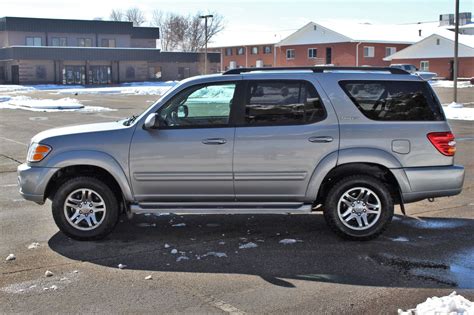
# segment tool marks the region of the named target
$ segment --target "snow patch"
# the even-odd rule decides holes
[[[174,255],[178,253],[178,250],[176,249],[172,249],[170,253]]]
[[[298,242],[302,242],[301,240],[291,239],[283,239],[278,242],[281,244],[287,245],[291,244],[294,244]]]
[[[464,225],[465,223],[461,221],[458,221],[446,219],[405,219],[400,221],[402,222],[402,223],[410,225],[416,228],[427,229],[450,229],[460,227]]]
[[[461,104],[457,103],[452,103],[450,104],[442,107],[444,111],[445,115],[447,119],[460,120],[466,120],[470,121],[474,120],[474,108],[469,107],[465,107]]]
[[[181,256],[177,258],[176,261],[177,262],[179,262],[183,260],[189,260],[189,257],[185,256]]]
[[[258,245],[252,242],[248,242],[250,243],[246,243],[239,246],[239,249],[247,249],[254,248],[258,247]]]
[[[28,249],[35,249],[40,247],[40,244],[36,242],[31,243],[28,247]]]
[[[107,87],[89,88],[75,88],[59,89],[56,94],[98,94],[122,94],[145,95],[162,95],[175,85],[176,85],[176,82],[173,81],[169,82],[144,82],[127,84],[123,84],[119,86]]]
[[[118,264],[117,268],[118,267],[120,269],[124,269],[128,266],[124,264],[119,263],[121,264]]]
[[[474,303],[459,295],[454,291],[450,295],[441,297],[433,297],[429,298],[424,302],[417,305],[416,308],[405,311],[399,309],[398,312],[399,315],[432,314],[441,315],[445,314],[448,315],[467,315],[474,314]]]
[[[394,238],[390,238],[392,241],[397,242],[409,242],[409,239],[405,237],[401,236]]]
[[[184,223],[177,223],[179,224],[174,224],[171,226],[176,227],[184,227],[187,225]]]
[[[52,272],[48,270],[46,270],[45,273],[45,277],[52,277],[54,275],[53,272]]]
[[[216,252],[213,251],[209,252],[201,256],[202,257],[213,256],[219,258],[228,257],[226,253],[220,252]]]
[[[145,277],[145,280],[152,280],[152,276],[150,275],[149,275]]]

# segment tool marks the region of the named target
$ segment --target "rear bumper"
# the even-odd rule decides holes
[[[399,182],[403,200],[406,203],[414,202],[428,198],[451,196],[461,193],[464,180],[464,167],[455,165],[451,166],[429,167],[409,168],[394,170],[394,174]]]
[[[29,166],[25,163],[18,166],[17,171],[18,178],[18,182],[20,189],[20,193],[24,199],[38,203],[43,204],[45,200],[45,196],[44,196],[47,185],[52,177],[59,168],[33,167]]]

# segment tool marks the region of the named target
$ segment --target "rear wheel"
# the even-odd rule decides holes
[[[116,196],[110,188],[103,182],[97,178],[89,177],[78,177],[69,180],[62,184],[56,193],[53,200],[52,207],[52,211],[55,222],[61,231],[69,237],[79,240],[97,240],[102,238],[109,234],[114,228],[117,223],[119,216],[119,207]]]
[[[345,178],[336,183],[329,191],[325,204],[324,214],[326,221],[333,231],[344,238],[355,240],[367,240],[375,238],[383,232],[388,226],[391,221],[394,209],[393,200],[389,190],[384,183],[377,179],[370,176],[362,175],[357,175]]]

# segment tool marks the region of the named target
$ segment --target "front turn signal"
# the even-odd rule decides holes
[[[49,153],[52,149],[50,146],[42,144],[34,143],[30,146],[28,153],[27,161],[30,162],[38,162],[44,159]]]

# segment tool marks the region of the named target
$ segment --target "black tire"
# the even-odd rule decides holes
[[[52,201],[52,213],[56,224],[61,231],[66,235],[74,239],[82,241],[89,241],[98,240],[103,238],[113,231],[118,221],[120,212],[119,205],[117,198],[113,191],[109,188],[107,184],[97,178],[81,176],[67,180],[58,189]],[[65,213],[64,206],[67,198],[70,194],[79,189],[90,189],[97,193],[102,199],[105,205],[106,209],[103,219],[94,229],[85,231],[75,227],[68,220]]]
[[[332,230],[338,235],[345,239],[362,241],[374,239],[386,230],[392,219],[394,210],[394,206],[393,199],[387,186],[379,180],[373,177],[365,175],[354,175],[342,179],[334,184],[330,190],[326,199],[324,209],[324,216],[327,223]],[[367,188],[371,190],[379,199],[381,206],[380,214],[377,220],[375,215],[371,215],[367,214],[368,220],[372,219],[376,223],[364,230],[357,230],[345,225],[350,224],[356,225],[358,223],[355,217],[359,213],[354,213],[354,218],[345,224],[338,213],[338,203],[342,196],[347,192],[358,187]],[[350,208],[346,207],[345,212]],[[348,219],[351,213],[345,218]],[[358,224],[356,228],[360,226]]]

